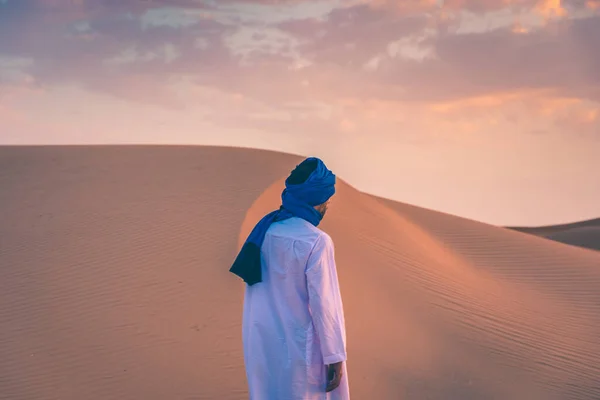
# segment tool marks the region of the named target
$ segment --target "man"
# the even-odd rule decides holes
[[[346,400],[350,398],[346,366],[346,335],[342,302],[338,283],[333,243],[329,235],[317,228],[327,210],[330,198],[334,195],[336,178],[320,159],[311,157],[306,159],[295,168],[287,179],[280,209],[265,216],[252,231],[230,270],[246,281],[243,318],[243,335],[244,355],[250,400],[315,400],[319,399]]]

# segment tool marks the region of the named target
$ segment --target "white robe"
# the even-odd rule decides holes
[[[250,400],[346,400],[350,398],[346,365],[340,386],[331,392],[326,393],[326,365],[346,360],[346,335],[342,301],[339,288],[332,240],[326,233],[300,218],[292,218],[272,224],[267,232],[262,248],[262,282],[250,286],[246,285],[243,318],[243,335],[244,355]]]

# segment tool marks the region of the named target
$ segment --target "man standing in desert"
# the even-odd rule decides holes
[[[243,318],[243,335],[244,355],[250,400],[315,400],[319,399],[346,400],[350,398],[346,367],[346,342],[345,323],[334,255],[334,245],[329,235],[317,228],[327,210],[330,198],[334,195],[336,178],[320,159],[310,157],[299,164],[286,180],[280,209],[265,216],[252,231],[230,270],[246,282]]]

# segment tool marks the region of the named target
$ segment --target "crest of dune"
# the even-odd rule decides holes
[[[302,158],[286,154],[239,148],[168,146],[76,146],[68,147],[0,147],[0,364],[0,398],[13,400],[62,399],[247,399],[241,340],[243,283],[228,271],[240,245],[259,218],[278,207],[284,179]],[[600,252],[367,195],[346,184],[341,176],[335,198],[321,227],[333,237],[347,324],[350,389],[353,399],[496,399],[551,400],[600,398]]]
[[[567,244],[595,250],[600,250],[600,218],[591,220],[561,225],[534,227],[516,227],[510,228],[518,231],[528,233]]]

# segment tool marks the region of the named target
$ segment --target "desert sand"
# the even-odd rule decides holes
[[[250,228],[265,214],[278,206],[284,179],[301,159],[295,156],[256,150],[209,147],[108,146],[74,147],[0,147],[0,398],[14,400],[247,399],[241,340],[243,283],[228,270]],[[348,333],[348,371],[353,399],[535,400],[600,399],[600,252],[576,247],[528,234],[370,196],[344,183],[342,175],[331,208],[321,226],[334,240]]]
[[[572,245],[596,250],[600,250],[600,217],[596,219],[567,224],[549,226],[533,227],[512,227],[511,229],[540,236],[563,243]]]

